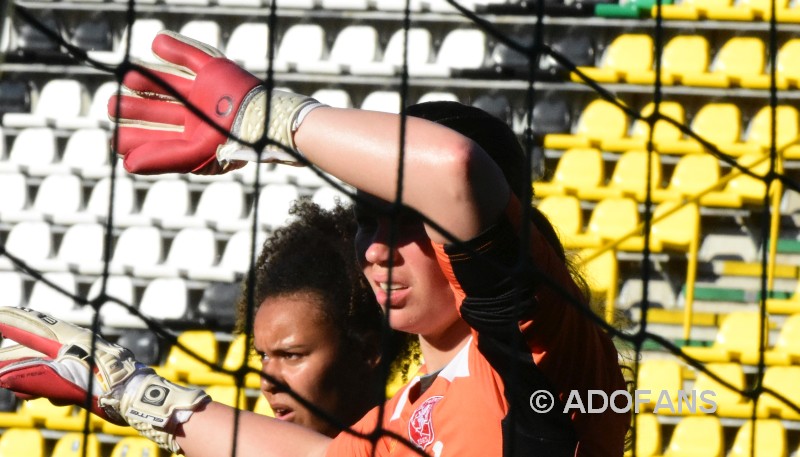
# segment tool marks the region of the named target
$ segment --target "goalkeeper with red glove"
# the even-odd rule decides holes
[[[621,456],[630,415],[612,407],[597,413],[564,410],[563,403],[572,393],[604,392],[609,396],[626,388],[612,340],[590,315],[584,281],[573,272],[552,226],[537,209],[529,206],[531,181],[521,148],[513,131],[503,122],[476,108],[450,102],[423,103],[406,108],[407,117],[386,113],[328,107],[301,95],[271,89],[210,47],[171,32],[161,32],[153,41],[153,51],[165,64],[134,68],[124,76],[126,93],[109,101],[109,113],[120,123],[114,145],[129,172],[143,174],[175,173],[221,174],[251,160],[314,165],[358,189],[356,250],[364,273],[394,329],[418,335],[425,364],[420,373],[381,408],[373,410],[353,427],[356,434],[342,433],[332,440],[288,423],[243,412],[235,429],[233,409],[206,399],[202,392],[178,389],[137,364],[125,350],[101,342],[96,348],[91,410],[111,420],[124,421],[170,448],[192,456],[229,456],[234,442],[238,456],[401,456],[425,454],[441,456]],[[25,320],[6,311],[0,315],[0,332],[37,352],[3,353],[0,385],[30,396],[44,396],[60,402],[83,405],[88,386],[86,369],[87,334],[47,327],[47,316]],[[554,403],[546,411],[533,395],[547,393]]]

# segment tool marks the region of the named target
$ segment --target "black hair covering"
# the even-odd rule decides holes
[[[524,153],[514,132],[504,121],[479,108],[472,106],[450,101],[432,101],[409,106],[406,110],[406,115],[428,120],[448,127],[471,139],[484,149],[498,165],[501,169],[511,189],[520,200],[525,200],[525,186],[530,186],[530,178],[525,165]]]

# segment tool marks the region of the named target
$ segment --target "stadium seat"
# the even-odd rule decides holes
[[[565,247],[569,248],[573,247],[572,237],[579,234],[583,231],[583,215],[580,201],[575,195],[556,195],[545,196],[536,206],[548,219],[554,227],[561,241]]]
[[[232,234],[228,239],[220,260],[218,264],[213,267],[204,270],[198,269],[194,269],[194,276],[198,278],[202,278],[209,281],[215,281],[232,282],[246,273],[250,265],[250,259],[253,252],[251,245],[252,233],[250,229],[242,229]],[[267,236],[266,232],[259,231],[256,238],[257,248],[255,252],[254,260],[260,251],[261,247]]]
[[[376,61],[378,53],[378,32],[374,27],[367,25],[348,25],[337,34],[327,57],[317,61],[301,62],[297,64],[297,71],[303,73],[343,74],[348,73],[351,65],[370,64]]]
[[[30,113],[32,108],[33,101],[38,95],[38,91],[35,85],[29,81],[17,81],[9,79],[0,81],[0,116],[4,117],[5,113]]]
[[[190,20],[180,27],[179,33],[186,36],[211,46],[218,49],[222,49],[222,32],[218,21],[212,20]],[[167,3],[178,4],[178,3],[191,4],[207,4],[209,0],[167,0]]]
[[[723,428],[718,417],[709,415],[689,416],[682,419],[677,425],[663,455],[667,457],[683,457],[694,456],[723,457],[725,453],[725,446]]]
[[[0,221],[7,222],[6,217],[6,213],[18,214],[26,210],[29,204],[28,190],[26,178],[24,174],[19,172],[9,172],[5,173],[0,173],[0,195],[4,195],[0,202]]]
[[[531,126],[533,134],[537,140],[543,138],[548,134],[555,133],[565,133],[569,132],[572,116],[570,105],[563,97],[554,92],[547,92],[542,95],[540,99],[536,100],[533,109],[532,124]],[[513,124],[514,131],[519,134],[523,134],[528,127],[527,122],[527,112],[520,116],[515,116]]]
[[[763,73],[766,60],[765,47],[764,43],[760,38],[739,36],[726,41],[718,51],[712,60],[707,72],[682,76],[682,85],[692,86],[726,88],[727,87],[740,86],[743,80]]]
[[[587,77],[597,82],[610,83],[624,81],[628,73],[637,73],[650,70],[653,64],[653,44],[652,37],[648,34],[622,34],[615,38],[606,48],[598,64],[594,67],[580,66],[576,68]],[[574,82],[584,82],[583,78],[573,72],[570,76]]]
[[[766,300],[766,308],[768,313],[773,314],[783,314],[788,315],[800,313],[800,281],[798,281],[795,289],[788,298],[778,298],[768,297]]]
[[[740,156],[748,154],[768,154],[772,143],[772,118],[771,107],[767,105],[758,110],[749,122],[743,134],[744,141],[720,148],[726,153],[735,156]],[[775,147],[780,150],[798,140],[800,117],[796,108],[791,105],[783,104],[776,107],[776,130]]]
[[[105,130],[98,128],[82,128],[71,133],[64,148],[62,159],[54,168],[53,172],[69,172],[88,179],[98,179],[110,175],[111,169],[109,159],[109,137]]]
[[[222,362],[222,366],[226,371],[235,372],[241,368],[245,359],[245,355],[248,355],[248,367],[255,370],[260,371],[262,368],[259,356],[248,348],[246,346],[246,339],[244,334],[238,334],[231,343]],[[194,371],[189,373],[188,380],[191,384],[204,385],[232,386],[236,384],[236,379],[231,375],[217,371]],[[253,389],[259,389],[261,380],[260,376],[256,373],[246,373],[244,386]]]
[[[607,250],[597,255],[590,249],[585,249],[579,253],[590,289],[593,297],[598,297],[598,299],[593,299],[592,306],[596,314],[604,317],[608,323],[613,323],[617,296],[619,285],[619,267],[616,253],[613,249]],[[602,306],[595,309],[595,303]]]
[[[3,126],[8,127],[22,128],[54,126],[59,120],[67,120],[85,115],[89,105],[90,97],[86,88],[81,82],[75,79],[58,78],[50,80],[43,85],[40,93],[31,113],[7,113],[3,118]]]
[[[552,176],[549,180],[539,181],[534,182],[534,193],[538,196],[544,197],[552,195],[572,194],[576,195],[581,192],[597,188],[604,184],[605,165],[600,150],[592,148],[572,148],[565,151],[559,159]]]
[[[417,103],[422,103],[434,101],[442,101],[459,102],[459,96],[452,92],[438,91],[429,91],[421,95],[417,101]],[[472,106],[475,106],[474,101]]]
[[[71,432],[63,435],[56,441],[51,456],[54,457],[101,457],[101,449],[100,442],[95,434],[90,434],[85,437],[83,433],[77,432]],[[86,444],[84,451],[84,443]]]
[[[222,331],[233,332],[237,319],[237,313],[236,306],[242,293],[242,285],[238,282],[226,282],[213,280],[204,288],[203,293],[197,305],[195,314],[197,319],[202,325]]]
[[[680,85],[685,75],[704,74],[709,64],[709,44],[707,38],[702,35],[677,35],[668,41],[664,47],[661,58],[661,85]],[[627,72],[626,81],[632,84],[640,84],[651,85],[655,84],[655,69],[649,69],[639,72]]]
[[[101,305],[100,311],[101,323],[106,326],[131,328],[144,326],[144,322],[140,319],[134,316],[123,306],[113,301],[104,301]],[[130,276],[114,275],[109,275],[106,281],[105,288],[105,295],[118,300],[130,306],[135,306],[135,296],[133,280]],[[87,299],[94,300],[98,298],[102,289],[103,283],[103,278],[99,277],[92,282],[87,295]]]
[[[399,74],[405,60],[410,70],[417,71],[417,68],[430,64],[433,60],[432,41],[431,32],[427,29],[419,27],[411,27],[406,34],[405,29],[400,29],[392,33],[384,50],[382,59],[374,62],[362,63],[356,63],[350,66],[350,73],[358,75],[382,75],[387,76]],[[406,49],[404,41],[407,33],[408,44]],[[407,48],[407,58],[404,52]]]
[[[647,150],[650,134],[650,118],[653,114],[656,105],[650,101],[640,112],[640,117],[634,121],[628,136],[605,139],[601,142],[600,148],[605,151],[616,152],[621,152],[633,150]],[[679,140],[683,134],[677,126],[664,120],[657,120],[655,124],[652,140],[654,148],[658,150],[662,142],[673,142]],[[684,124],[685,118],[683,105],[677,102],[663,101],[659,105],[659,112],[661,116],[671,119],[680,124]]]
[[[679,393],[683,387],[682,365],[675,359],[649,359],[640,362],[636,388],[640,391],[650,391],[651,395],[641,398],[649,401],[640,405],[641,409],[660,415],[676,415],[680,406]],[[662,397],[664,393],[669,396]]]
[[[202,373],[212,371],[212,368],[176,345],[171,347],[163,365],[159,366],[157,370],[160,375],[177,382],[191,382],[191,376],[196,376]],[[207,362],[215,364],[219,362],[218,347],[216,338],[213,332],[209,330],[186,330],[178,335],[177,342],[184,347],[193,352]]]
[[[130,51],[130,56],[150,63],[156,63],[158,59],[151,53],[151,45],[154,38],[158,32],[166,28],[162,20],[155,18],[136,18],[130,28],[127,27],[123,30],[122,35],[111,51],[87,51],[88,57],[105,64],[116,65],[122,62],[125,57],[125,51],[127,46],[126,41],[130,38],[131,42]],[[143,3],[154,3],[154,0],[144,0]],[[123,0],[113,0],[119,2]]]
[[[205,392],[210,395],[212,399],[216,402],[242,410],[248,410],[247,399],[246,393],[244,389],[240,389],[233,385],[211,385],[206,388]],[[237,390],[238,392],[238,400],[237,397]]]
[[[785,398],[791,403],[795,405],[800,405],[800,390],[797,389],[797,379],[800,379],[800,366],[772,366],[765,369],[762,385],[765,389],[769,388]],[[773,395],[765,392],[760,395],[757,407],[757,417],[762,418],[770,418],[774,417],[786,420],[795,421],[800,420],[800,415],[795,410]]]
[[[733,390],[725,386],[704,372],[698,370],[692,391],[697,397],[704,392],[714,392],[713,399],[717,406],[715,414],[720,417],[733,418],[745,418],[750,417],[753,411],[753,401],[739,393],[747,387],[744,370],[740,363],[726,363],[708,363],[705,368],[733,386],[737,390]],[[703,398],[694,398],[699,405]],[[698,409],[696,414],[706,414]]]
[[[145,268],[159,264],[162,258],[163,248],[161,234],[158,228],[150,226],[138,226],[125,228],[118,237],[110,263],[110,274],[132,274],[135,268]]]
[[[772,348],[765,352],[765,363],[769,365],[796,365],[800,364],[800,314],[795,314],[788,317],[782,325],[776,341]]]
[[[105,226],[99,223],[78,223],[67,228],[62,239],[54,262],[59,270],[67,270],[77,273],[95,272],[102,269],[105,239]]]
[[[506,123],[510,125],[514,122],[513,109],[508,97],[504,94],[500,93],[486,93],[474,98],[470,104],[473,106],[483,110],[502,120]],[[425,100],[421,97],[418,103],[421,103]],[[458,101],[458,98],[457,98],[452,101]],[[427,98],[427,94],[423,96]]]
[[[187,315],[189,311],[188,288],[186,281],[180,278],[156,278],[147,284],[142,295],[139,305],[140,312],[145,316],[158,321],[177,322],[181,322]]]
[[[597,98],[585,106],[570,134],[552,133],[544,136],[544,147],[550,149],[567,149],[577,147],[600,147],[602,142],[625,137],[628,130],[628,121],[625,112],[618,106],[608,101]]]
[[[30,22],[18,18],[11,22],[13,29],[9,46],[5,55],[6,61],[13,62],[13,61],[29,63],[48,63],[52,64],[65,63],[71,61],[61,50],[58,43],[45,34]],[[31,10],[31,14],[40,24],[54,32],[59,36],[64,36],[64,22],[61,15],[56,14],[52,9],[40,10]]]
[[[781,421],[773,419],[763,419],[754,421],[746,421],[738,430],[728,457],[747,457],[755,455],[761,457],[785,457],[788,455],[787,436],[786,430]],[[755,429],[755,438],[752,437]]]
[[[777,90],[787,90],[791,88],[797,88],[800,83],[800,66],[798,66],[798,59],[800,59],[800,39],[796,38],[792,38],[785,42],[780,48],[777,53],[776,62],[775,84]],[[753,89],[769,89],[772,83],[772,76],[767,70],[764,74],[749,76],[742,79],[741,86]]]
[[[763,180],[744,173],[736,169],[732,170],[722,178],[726,183],[722,190],[708,193],[703,196],[700,201],[702,205],[734,208],[738,208],[747,205],[755,205],[762,204],[768,188]],[[736,163],[760,177],[766,176],[769,170],[769,161],[767,156],[759,154],[747,154],[738,158]]]
[[[578,197],[585,200],[599,200],[614,197],[630,197],[643,202],[647,194],[648,180],[650,184],[650,190],[660,188],[662,168],[660,158],[657,153],[649,153],[643,150],[631,150],[623,153],[619,156],[608,182],[604,185],[593,187],[585,187],[578,190]],[[650,163],[650,172],[646,171]]]
[[[320,89],[314,92],[311,97],[327,105],[339,108],[353,108],[352,100],[348,92],[343,89],[337,89],[327,88],[325,89]]]
[[[486,57],[486,36],[482,30],[475,28],[457,28],[447,33],[443,38],[433,63],[415,65],[408,69],[409,75],[415,77],[448,77],[452,74],[457,74],[459,70],[474,70],[480,68],[484,65]]]
[[[661,427],[657,415],[650,413],[640,413],[635,415],[635,427],[636,439],[635,443],[636,449],[634,454],[638,457],[653,457],[660,456],[662,452],[662,438]],[[628,450],[625,455],[626,457],[634,455],[632,451]]]
[[[193,274],[195,270],[201,271],[210,267],[216,262],[217,254],[215,235],[212,229],[204,227],[190,227],[180,229],[173,239],[163,264],[138,267],[134,269],[135,276],[149,278],[160,277],[174,277],[179,276],[191,279],[196,278]]]
[[[296,71],[298,65],[308,63],[313,63],[321,61],[325,50],[325,31],[320,25],[314,24],[296,24],[289,27],[284,33],[280,43],[274,65],[276,69],[284,69],[287,71]]]
[[[312,196],[312,201],[323,208],[328,209],[333,209],[335,206],[337,201],[342,204],[346,204],[351,201],[352,197],[348,194],[341,191],[331,186],[323,186],[315,190]]]
[[[616,249],[624,251],[641,251],[644,246],[644,238],[638,234],[640,219],[637,202],[631,198],[623,197],[621,198],[608,198],[598,201],[592,211],[585,232],[575,236],[572,240],[577,247],[598,247],[604,243],[613,241],[618,242]]]
[[[113,48],[113,38],[112,25],[107,17],[97,14],[80,20],[68,38],[71,44],[85,51],[111,51]]]
[[[690,126],[691,131],[701,138],[719,148],[724,148],[739,141],[741,132],[742,117],[739,107],[732,103],[707,103],[700,108],[691,119]],[[659,152],[669,154],[688,154],[705,152],[705,147],[693,137],[688,137],[671,141],[666,140],[659,142]]]
[[[731,6],[722,6],[710,8],[707,13],[707,17],[712,20],[729,21],[748,21],[769,20],[771,13],[771,1],[767,0],[741,0],[732,2]],[[774,5],[778,11],[785,10],[789,2],[788,0],[777,0]]]
[[[243,66],[246,70],[258,72],[266,71],[268,67],[269,39],[269,29],[267,23],[249,22],[236,25],[226,43],[225,53],[228,58]],[[285,71],[285,68],[281,68],[273,67],[275,71]],[[259,4],[260,0],[251,0]]]
[[[112,123],[109,119],[107,105],[110,97],[118,92],[119,84],[115,81],[107,81],[100,84],[93,92],[88,108],[84,114],[79,116],[58,119],[55,124],[56,128],[63,129],[72,130],[88,128],[103,128],[107,130],[111,129]]]
[[[720,172],[719,159],[710,154],[689,154],[680,157],[673,170],[668,184],[664,189],[654,189],[652,196],[653,201],[658,202],[679,200],[685,198],[691,198],[711,189],[720,180]]]
[[[125,216],[120,215],[116,220],[120,226],[138,226],[165,225],[170,226],[170,222],[174,220],[181,220],[189,214],[190,200],[190,195],[187,181],[175,179],[161,179],[152,183],[148,189],[138,213]]]
[[[700,212],[697,203],[682,203],[675,201],[667,201],[657,205],[653,213],[653,223],[651,229],[651,249],[657,252],[664,250],[675,250],[690,253],[696,253],[699,248],[700,230]]]
[[[78,290],[77,280],[74,274],[67,272],[50,272],[43,275],[44,279],[52,283],[62,290],[58,290],[43,281],[36,281],[33,286],[27,306],[32,309],[49,314],[57,318],[77,325],[88,326],[92,324],[94,312],[90,306],[77,304],[73,297],[77,296]]]
[[[0,288],[3,292],[0,296],[0,306],[20,307],[27,302],[24,286],[24,282],[22,274],[16,271],[0,271]],[[0,262],[3,262],[3,257],[0,257]]]
[[[109,210],[109,202],[111,191],[111,177],[104,177],[97,181],[93,186],[85,209],[81,212],[60,214],[53,218],[56,223],[68,225],[84,222],[94,222],[105,223]],[[115,218],[127,216],[133,212],[136,204],[136,196],[132,178],[124,176],[115,177],[113,213]]]
[[[268,184],[261,189],[259,198],[258,217],[259,226],[266,230],[273,230],[278,227],[285,225],[289,218],[289,210],[291,206],[300,195],[297,187],[289,184]]]
[[[156,334],[149,329],[143,328],[126,328],[122,330],[121,334],[117,340],[117,344],[131,350],[137,360],[146,365],[153,367],[161,365],[162,347],[162,342]]]
[[[61,217],[76,214],[82,209],[83,191],[81,180],[76,175],[60,174],[45,176],[39,185],[34,201],[30,207],[16,212],[7,211],[2,218],[7,221],[58,221]]]
[[[51,231],[49,224],[41,221],[24,221],[13,225],[8,233],[4,246],[7,252],[15,257],[19,260],[28,264],[35,268],[48,263],[52,259],[53,251],[53,243]],[[2,256],[0,259],[0,268],[4,270],[13,270],[17,269],[8,257]]]
[[[661,6],[661,14],[664,19],[675,20],[684,20],[695,21],[707,18],[709,9],[714,9],[727,8],[731,6],[733,0],[683,0],[674,4]],[[652,13],[653,18],[657,15],[657,10],[658,6],[653,6]],[[747,19],[743,14],[742,20]]]
[[[216,229],[222,229],[228,224],[236,224],[244,218],[244,208],[245,202],[243,185],[235,181],[214,181],[203,188],[193,214],[183,217],[171,217],[163,220],[162,225],[166,228],[173,228],[178,229],[190,227],[197,228],[206,227]]]
[[[19,407],[15,412],[11,413],[4,412],[0,414],[0,424],[3,428],[16,427],[29,427],[44,428],[47,421],[52,419],[65,418],[72,412],[72,406],[57,406],[53,404],[46,398],[38,398],[21,401]]]
[[[49,174],[48,167],[57,160],[57,149],[54,131],[47,127],[31,127],[20,130],[11,144],[7,160],[0,163],[0,172],[22,171],[29,175],[42,176]]]
[[[756,363],[759,351],[760,317],[759,313],[747,311],[735,311],[727,314],[720,325],[712,345],[707,347],[686,347],[682,349],[683,353],[702,362],[736,362],[748,364]],[[770,326],[769,320],[763,324],[766,326],[765,335]]]
[[[147,438],[139,436],[126,436],[121,439],[113,446],[110,457],[156,457],[162,454],[156,443]],[[126,429],[131,427],[121,427]]]
[[[0,439],[0,454],[4,457],[45,457],[45,440],[40,430],[31,428],[10,428],[2,432]]]
[[[395,91],[378,90],[368,93],[362,101],[360,108],[366,110],[393,113],[399,113],[401,108],[401,101],[400,94]]]

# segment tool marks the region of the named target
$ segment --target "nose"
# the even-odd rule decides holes
[[[365,252],[365,258],[368,263],[379,265],[388,265],[391,259],[397,265],[399,258],[396,246],[397,242],[395,240],[395,246],[392,245],[391,232],[390,225],[382,220],[378,225],[378,227],[369,243]],[[395,234],[395,239],[398,237]]]

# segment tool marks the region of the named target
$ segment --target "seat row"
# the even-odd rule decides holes
[[[652,125],[656,125],[652,134],[655,151],[678,155],[703,152],[711,149],[694,137],[685,134],[678,126],[686,126],[697,136],[726,154],[733,156],[758,153],[766,154],[773,143],[772,134],[773,114],[770,106],[760,105],[751,112],[732,103],[720,102],[710,102],[700,106],[694,113],[687,113],[679,102],[667,101],[660,103],[656,115],[654,103],[649,103],[644,106],[635,120],[631,120],[626,112],[617,104],[601,98],[596,98],[584,105],[569,132],[548,134],[544,138],[544,148],[560,150],[575,147],[595,147],[605,151],[619,152],[634,149],[646,149]],[[794,144],[800,132],[800,115],[794,105],[782,104],[776,107],[774,118],[776,134],[774,144],[785,158],[800,158],[800,149]]]
[[[120,437],[110,443],[106,443],[94,434],[89,434],[86,440],[82,432],[69,432],[61,434],[50,445],[51,438],[46,438],[42,430],[34,428],[13,427],[3,431],[0,437],[0,455],[12,457],[106,457],[158,457],[162,452],[155,443],[147,438],[136,436]]]
[[[770,89],[771,79],[768,68],[769,56],[767,51],[768,43],[756,36],[736,36],[728,39],[716,49],[705,36],[697,34],[682,34],[669,39],[664,46],[661,58],[661,84],[719,88],[738,87],[753,89]],[[595,81],[605,83],[621,83],[654,85],[656,78],[654,60],[659,57],[654,54],[654,42],[651,34],[641,33],[622,33],[609,43],[595,65],[579,66],[578,70]],[[800,39],[791,38],[781,43],[776,56],[776,87],[780,90],[797,89],[800,82],[800,67],[797,62],[800,51]],[[573,81],[584,82],[576,72],[571,75]]]
[[[732,167],[727,173],[723,173],[720,159],[710,154],[693,154],[681,156],[668,178],[663,171],[661,154],[635,150],[623,152],[613,164],[611,176],[606,176],[606,163],[600,151],[593,148],[573,148],[565,151],[560,157],[550,177],[534,182],[534,193],[543,198],[562,196],[558,204],[571,207],[576,205],[569,196],[586,201],[597,201],[609,198],[629,197],[643,203],[648,196],[655,203],[685,199],[692,199],[703,207],[740,208],[763,204],[767,188],[765,181],[757,176],[766,176],[770,165],[766,155],[750,154],[739,157],[736,163],[756,175],[752,176]],[[543,203],[549,207],[553,203]]]

